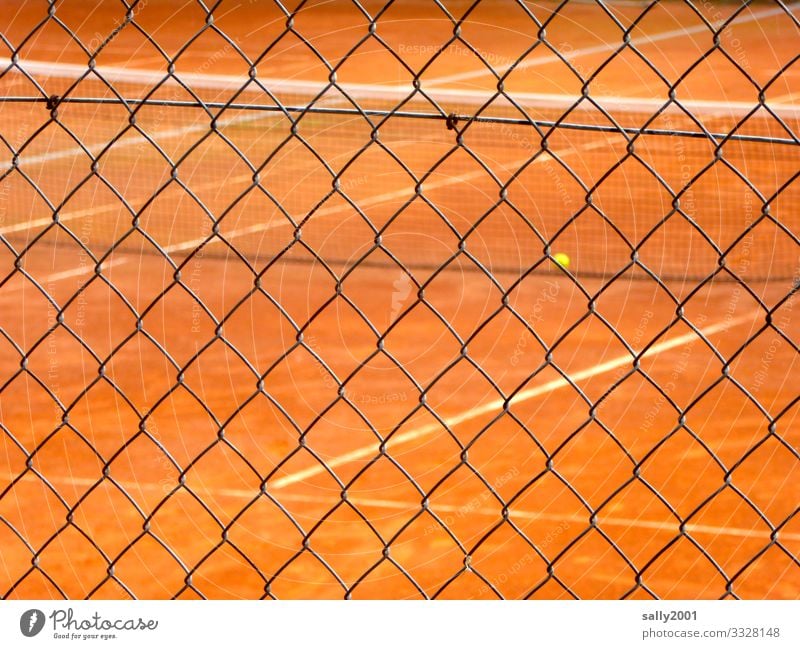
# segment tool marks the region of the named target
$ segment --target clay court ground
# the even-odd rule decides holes
[[[429,3],[401,2],[386,8],[370,38],[367,18],[348,2],[305,4],[290,21],[269,3],[220,2],[207,29],[207,14],[197,4],[160,1],[136,5],[131,25],[120,3],[55,3],[51,21],[45,3],[7,3],[0,24],[2,60],[0,226],[0,595],[11,598],[498,598],[797,598],[800,593],[798,366],[798,78],[798,6],[757,3],[739,15],[714,48],[709,30],[685,2],[660,2],[631,31],[635,48],[620,49],[620,28],[593,3],[569,3],[548,22],[545,48],[525,13],[486,1],[469,14],[455,43],[451,18]],[[393,113],[416,74],[444,113],[483,113],[487,121],[465,122],[335,113],[355,103]],[[503,86],[536,119],[603,126],[598,132],[553,126],[546,139],[529,125],[502,121],[512,108],[502,97],[484,108],[499,83],[486,66],[502,70],[522,58]],[[697,124],[743,137],[726,142],[721,163],[709,138],[627,136],[619,128],[698,130]],[[281,110],[331,77],[324,61],[335,67],[338,90],[319,102],[334,113]],[[648,3],[609,3],[618,22],[629,27]],[[730,16],[734,3],[706,3],[698,11],[710,22]],[[90,52],[115,33],[96,60],[98,73],[76,84]],[[671,83],[686,108],[660,111]],[[540,22],[549,19],[557,3],[527,4]],[[591,77],[591,102],[575,107],[584,77]],[[10,101],[8,97],[64,97],[52,104]],[[258,63],[259,86],[248,85],[248,57]],[[751,113],[761,87],[770,108]],[[111,87],[143,104],[120,105]],[[469,3],[447,3],[454,17],[464,15]],[[556,251],[570,255],[568,269],[552,262]],[[174,77],[164,83],[165,57],[174,61]],[[101,96],[110,102],[67,101]]]

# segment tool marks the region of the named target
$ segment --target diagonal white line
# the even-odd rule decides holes
[[[530,400],[561,389],[575,383],[603,374],[632,363],[632,357],[627,353],[606,362],[595,365],[570,375],[569,380],[564,377],[552,380],[542,385],[518,392],[510,401],[510,406]],[[378,456],[378,444],[377,439],[375,443],[367,445],[325,461],[327,467],[317,464],[270,482],[270,488],[279,489],[323,473],[330,469],[355,461]],[[505,406],[504,400],[497,399],[452,416],[443,418],[444,425],[450,428],[486,414],[502,412]],[[393,436],[390,441],[393,447],[427,437],[442,431],[442,424],[436,422]],[[649,348],[642,357],[647,358],[681,346],[697,339],[697,334],[693,331],[656,344]],[[732,320],[724,321],[700,329],[700,333],[705,337],[754,320],[762,312],[755,310]]]
[[[233,240],[245,236],[291,226],[290,222],[282,218],[230,231],[224,234],[226,240]],[[486,172],[482,169],[423,183],[423,189],[429,191],[459,183],[486,177]],[[166,253],[186,252],[203,244],[210,245],[219,244],[223,242],[219,237],[210,239],[206,236],[162,247]],[[357,201],[360,208],[365,208],[409,196],[409,189],[389,191]],[[64,213],[59,216],[61,222],[68,222],[85,216],[105,213],[119,208],[119,204],[113,203],[87,209]],[[47,217],[0,228],[0,235],[22,231],[37,227],[43,227],[52,224],[52,218]],[[561,159],[606,146],[605,139],[559,153]],[[315,218],[324,218],[341,214],[354,209],[347,204],[332,206],[318,210],[315,214]],[[225,186],[233,186],[252,181],[252,175],[245,174],[232,177],[224,180]],[[507,164],[508,168],[516,169],[530,160],[530,155]],[[193,191],[219,186],[219,181],[192,186]],[[550,154],[541,154],[532,164],[539,164],[552,160]],[[75,269],[75,273],[68,275],[60,274],[64,278],[88,272],[80,269]],[[48,277],[47,280],[53,281],[53,277]]]
[[[601,514],[597,523],[602,527],[621,527],[627,529],[644,529],[676,533],[678,525],[676,521],[660,521],[623,517],[605,516]],[[689,533],[759,539],[764,540],[766,532],[746,528],[689,523],[684,527]],[[588,515],[562,514],[512,508],[509,515],[516,520],[545,521],[559,523],[567,522],[579,525],[588,525]],[[349,496],[347,501],[357,507],[371,507],[404,511],[420,509],[421,503],[408,500],[381,499]],[[216,498],[229,498],[251,500],[258,494],[258,490],[221,488],[217,489],[192,488],[193,493],[210,500]],[[88,488],[94,486],[100,478],[56,477],[46,476],[49,483]],[[279,501],[313,504],[324,504],[332,502],[330,497],[285,493],[280,495]],[[126,491],[163,491],[163,485],[156,483],[139,483],[117,482]],[[430,507],[438,513],[465,514],[464,505],[438,503]],[[469,514],[497,518],[500,513],[498,509],[489,507],[468,508]],[[777,538],[782,541],[800,541],[800,533],[780,532]],[[35,474],[29,472],[21,479],[26,482],[36,482],[40,480]],[[18,477],[6,472],[1,478],[10,482]],[[176,495],[189,496],[188,491],[178,490]]]
[[[633,45],[640,46],[667,40],[682,38],[688,35],[706,32],[711,36],[707,26],[701,23],[692,27],[679,28],[631,39]],[[570,51],[566,56],[567,60],[596,54],[609,53],[617,49],[623,44],[621,42],[606,43]],[[445,84],[492,75],[487,68],[483,67],[481,69],[450,75],[438,77],[429,83],[434,84]],[[769,17],[787,13],[782,7],[758,10],[746,15],[742,15],[735,21],[734,25],[739,25]],[[538,67],[561,61],[554,53],[525,60],[514,66],[518,70]],[[501,76],[512,67],[512,63],[500,69],[495,70]],[[800,4],[788,5],[788,9],[792,11],[800,6]]]

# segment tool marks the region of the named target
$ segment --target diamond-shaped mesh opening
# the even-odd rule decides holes
[[[800,268],[797,75],[797,19],[786,3],[606,2],[421,3],[197,3],[100,2],[89,8],[69,0],[16,6],[0,19],[0,582],[0,598],[792,598],[800,585],[797,400],[792,381],[800,358],[797,317]]]

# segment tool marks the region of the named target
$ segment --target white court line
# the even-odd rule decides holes
[[[230,240],[275,229],[291,227],[291,223],[285,219],[279,218],[269,222],[238,229],[224,234],[226,239]],[[486,177],[486,173],[482,168],[472,172],[423,183],[423,190],[430,191],[455,184]],[[210,245],[224,243],[218,236],[209,240],[207,236],[162,247],[162,250],[168,254],[190,250],[202,244]],[[358,201],[358,205],[362,209],[400,198],[410,198],[410,190],[406,188],[381,194]],[[73,212],[66,212],[60,215],[60,222],[68,222],[85,216],[105,213],[119,208],[119,203],[113,203]],[[37,227],[44,227],[53,223],[52,218],[44,218],[0,228],[0,236]],[[315,214],[314,218],[325,218],[353,210],[350,204],[342,204],[319,209]],[[599,141],[559,153],[560,159],[606,146],[606,141]],[[231,186],[252,181],[252,175],[245,174],[224,179],[224,185]],[[90,272],[82,267],[56,274],[59,280]],[[198,190],[220,186],[220,180],[191,187]],[[554,159],[549,154],[543,153],[531,163],[540,164]],[[508,167],[516,169],[530,160],[530,156],[509,163]],[[56,281],[53,276],[48,276],[45,281]]]
[[[59,222],[63,223],[89,216],[94,216],[125,208],[118,202],[108,203],[90,208],[63,212],[59,212]],[[30,221],[26,221],[0,228],[0,235],[12,234],[53,224],[53,217],[44,217]],[[220,180],[191,185],[191,190],[198,191],[220,187]],[[252,174],[235,176],[224,180],[224,184],[238,183],[252,180]],[[151,198],[150,194],[132,202],[136,203],[143,198]]]
[[[441,77],[422,84],[422,90],[446,108],[466,104],[479,107],[495,93],[489,90],[438,87]],[[338,86],[357,99],[401,100],[416,92],[412,85],[389,85],[354,83],[343,83]],[[111,66],[98,66],[95,71],[111,83],[136,82],[150,87],[162,81],[166,75],[155,70],[133,69]],[[308,100],[319,93],[327,86],[327,82],[258,77],[261,83],[280,98],[284,94],[294,93]],[[82,65],[22,59],[17,64],[29,73],[50,77],[71,79],[86,73],[87,67]],[[201,89],[238,90],[245,80],[240,76],[228,75],[202,75],[182,72],[178,78],[191,87]],[[681,105],[694,112],[742,114],[754,108],[753,102],[681,99]],[[512,97],[524,106],[566,108],[575,103],[575,94],[527,92],[515,92]],[[604,95],[592,98],[605,107],[639,111],[660,109],[667,100],[639,97]],[[770,107],[775,111],[795,115],[800,111],[799,106],[769,101]],[[317,102],[321,107],[336,101],[347,101],[332,89]],[[173,88],[181,88],[172,77],[163,85]],[[0,57],[0,68],[8,66],[10,59]],[[586,102],[581,102],[577,109],[590,109]],[[291,104],[284,96],[281,101]]]
[[[46,276],[45,283],[54,282],[94,272],[95,264],[88,263],[78,267]],[[103,272],[112,267],[122,265],[128,262],[128,259],[123,257],[115,257],[113,260],[104,262],[103,267]]]
[[[599,527],[621,527],[627,529],[633,528],[672,532],[676,531],[677,523],[600,515]],[[512,508],[509,515],[516,520],[545,521],[559,523],[567,522],[579,525],[588,524],[588,517],[574,514],[554,514],[537,511]],[[689,523],[684,527],[689,533],[712,534],[716,536],[728,536],[744,538],[764,539],[766,533],[738,527],[717,526]],[[412,501],[366,498],[349,496],[347,501],[357,507],[372,507],[384,509],[406,510],[421,508],[421,503]],[[193,493],[202,498],[230,498],[251,500],[258,494],[257,490],[221,488],[216,489],[192,488]],[[281,502],[297,502],[309,504],[324,504],[332,502],[330,497],[285,493],[276,498]],[[49,483],[78,487],[93,487],[99,479],[69,477],[46,477]],[[121,487],[129,492],[144,491],[164,491],[164,484],[117,482]],[[438,514],[464,514],[465,509],[463,505],[442,504],[431,505],[432,510]],[[477,507],[468,509],[470,514],[498,518],[500,510],[487,507]],[[781,541],[800,541],[800,534],[780,532],[777,538]],[[26,482],[39,482],[40,478],[28,471],[21,479]],[[18,477],[7,472],[2,476],[9,483]],[[175,493],[181,496],[190,496],[186,490],[180,489]]]
[[[491,413],[500,414],[504,407],[504,400],[498,399],[467,410],[457,415],[442,418],[445,425],[450,428],[483,415]],[[576,383],[611,371],[630,364],[632,359],[629,353],[577,372],[569,377],[572,382]],[[562,377],[539,386],[518,392],[510,401],[510,406],[550,393],[570,385],[570,381]],[[376,443],[363,446],[353,451],[326,460],[327,468],[334,468],[354,461],[377,456],[377,440]],[[442,425],[437,422],[389,438],[389,444],[393,446],[419,440],[433,434],[442,432]],[[270,487],[279,489],[328,471],[321,465],[317,464],[271,482]],[[642,358],[653,356],[696,340],[698,336],[693,331],[681,336],[666,340],[651,347],[643,354]],[[699,330],[705,337],[751,321],[761,312],[756,310],[726,322],[723,321]]]
[[[92,263],[86,263],[86,264],[63,271],[54,273],[46,276],[43,280],[36,280],[40,285],[47,286],[48,284],[93,273],[96,265]],[[112,267],[123,265],[129,262],[129,259],[122,257],[116,257],[110,261],[103,262],[103,272]],[[14,292],[23,290],[27,283],[22,285],[13,285],[10,289],[6,289],[3,294],[3,298]]]
[[[30,165],[42,164],[56,160],[76,157],[85,153],[83,148],[76,146],[74,147],[28,157],[23,155],[20,159],[21,165],[26,168]],[[159,140],[178,138],[193,133],[210,131],[209,123],[199,123],[194,125],[171,129],[167,129],[149,134],[158,144]],[[133,128],[129,128],[126,132],[125,139],[112,142],[111,149],[115,151],[145,144],[152,146],[149,140],[140,134]],[[235,118],[219,120],[220,126],[225,126],[259,120],[268,117],[262,114],[255,113],[236,116]],[[109,147],[109,139],[86,145],[86,149],[94,156]]]
[[[119,202],[71,212],[64,212],[59,215],[59,221],[63,223],[89,216],[93,216],[114,211],[120,208]],[[94,272],[95,264],[87,263],[70,269],[45,276],[41,283],[46,284],[89,274]],[[38,227],[45,227],[53,224],[53,218],[43,218],[0,228],[0,236],[28,230]],[[117,256],[111,260],[103,262],[101,270],[105,271],[113,267],[125,264],[131,260],[127,257]],[[161,248],[167,253],[185,250],[185,245],[181,243]],[[219,181],[196,185],[193,189],[197,190],[220,186]],[[25,284],[13,286],[5,292],[6,296],[11,292],[22,290]],[[239,176],[240,179],[251,179],[251,176]],[[120,251],[126,253],[129,251]]]
[[[800,93],[796,92],[792,92],[778,97],[775,99],[776,103],[793,103],[800,99]],[[772,105],[771,103],[767,104],[771,107]]]
[[[608,526],[670,531],[674,531],[678,522],[672,523],[611,516],[607,517],[602,514],[598,523],[600,527]],[[578,524],[587,524],[587,517],[572,514],[568,515],[551,514],[537,511],[521,510],[511,507],[510,517],[531,520],[542,520],[554,522],[568,522]],[[765,534],[743,528],[711,526],[689,523],[685,528],[690,532],[763,539]],[[418,503],[391,500],[358,498],[347,498],[356,505],[398,509],[405,509],[418,506]],[[437,512],[464,514],[466,508],[462,505],[444,505],[439,504],[430,507]],[[469,512],[492,517],[498,517],[498,510],[489,508],[468,509]],[[800,540],[800,534],[788,533],[780,533],[778,537],[782,540]],[[300,500],[300,497],[287,498],[286,495],[281,495],[280,500]],[[318,498],[324,502],[329,501]]]
[[[447,177],[437,181],[427,181],[422,184],[423,191],[431,191],[455,184],[487,177],[486,171],[481,169],[456,176]],[[285,219],[279,218],[265,224],[259,224],[234,230],[224,235],[226,239],[238,238],[247,235],[280,228],[291,227],[291,223]],[[405,188],[358,200],[357,205],[362,209],[388,202],[397,199],[410,198],[414,191]],[[216,238],[210,241],[205,237],[167,247],[167,252],[181,252],[194,248],[203,243],[212,244],[222,243],[222,239]],[[323,218],[355,210],[349,203],[319,209],[312,218]],[[568,157],[577,153],[604,147],[608,144],[604,141],[587,144],[579,148],[572,148],[568,151],[558,153],[560,158]],[[531,160],[531,155],[509,163],[510,168],[517,169],[522,165]],[[549,154],[543,153],[530,164],[539,164],[553,160]],[[241,177],[250,182],[252,176]]]
[[[120,209],[120,203],[110,203],[95,207],[61,213],[59,215],[59,222],[68,222],[75,219],[107,213],[116,209]],[[52,225],[54,222],[52,217],[45,217],[29,221],[23,221],[19,223],[0,228],[0,235],[7,235],[25,231],[36,228]]]
[[[679,38],[698,33],[709,32],[705,24],[701,23],[692,27],[676,29],[631,39],[633,45],[640,46],[667,40]],[[622,46],[621,41],[572,50],[564,57],[570,61],[575,58],[596,54],[612,52]],[[431,83],[444,84],[487,76],[491,74],[487,68],[483,67],[480,69],[436,78]],[[740,15],[733,24],[733,27],[772,16],[787,13],[783,8],[777,7],[758,11],[754,11],[747,15]],[[525,60],[515,66],[516,70],[533,68],[561,61],[554,53]],[[512,67],[512,63],[500,69],[495,69],[500,76]],[[800,3],[787,6],[792,11],[800,6]]]

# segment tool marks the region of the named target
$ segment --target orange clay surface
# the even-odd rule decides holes
[[[0,276],[0,594],[10,598],[343,598],[620,598],[718,598],[730,591],[743,598],[797,598],[800,594],[799,429],[797,393],[799,306],[786,281],[752,283],[672,281],[662,285],[627,271],[613,281],[580,275],[581,257],[570,249],[577,280],[543,262],[540,274],[496,273],[493,281],[462,254],[441,273],[432,267],[331,264],[328,269],[307,250],[294,248],[290,261],[272,263],[248,249],[242,259],[220,242],[189,255],[193,238],[169,227],[181,217],[203,219],[198,203],[173,186],[142,218],[153,242],[136,232],[113,253],[97,236],[115,218],[118,238],[132,220],[112,191],[95,177],[66,201],[64,225],[52,226],[52,209],[15,173],[0,196],[29,192],[30,217],[3,211]],[[390,85],[408,82],[439,49],[441,53],[420,78],[433,87],[490,91],[498,82],[453,34],[452,22],[430,3],[398,2],[379,18],[377,35],[350,52],[367,33],[366,20],[350,3],[314,3],[294,18],[293,29],[317,49],[317,54],[289,32],[257,64],[263,76],[317,83],[329,74],[318,57],[337,65],[340,82]],[[181,53],[181,47],[206,21],[195,3],[145,2],[134,19],[186,73],[245,74],[247,67],[231,46],[211,29]],[[663,2],[640,23],[641,52],[672,84],[712,43],[684,3]],[[547,27],[547,39],[585,76],[602,66],[620,38],[612,20],[587,3],[574,4]],[[491,65],[500,69],[532,47],[538,27],[519,9],[485,2],[465,22],[461,35]],[[733,25],[731,55],[762,86],[791,58],[784,15]],[[286,29],[286,18],[258,3],[221,2],[213,23],[254,60]],[[692,100],[755,101],[758,91],[717,51],[679,86],[679,97]],[[507,92],[579,93],[582,82],[541,43],[506,81]],[[599,95],[663,98],[666,85],[630,50],[606,66],[591,85]],[[141,33],[129,25],[98,58],[98,65],[162,71],[165,61]],[[58,2],[56,14],[85,44],[114,30],[121,3],[104,2],[88,13],[84,2]],[[85,64],[86,54],[51,20],[19,48],[20,59]],[[56,205],[88,174],[87,159],[72,155],[45,162],[30,173]],[[187,182],[217,215],[245,189],[252,171],[233,167]],[[129,159],[112,160],[103,173],[138,211],[159,185]],[[33,2],[4,9],[0,32],[18,46],[46,14]],[[44,117],[19,105],[3,105],[2,134],[18,146]],[[357,217],[341,200],[324,228],[307,227],[309,246],[316,251]],[[392,180],[383,180],[371,213],[384,220],[402,204]],[[770,85],[766,97],[789,104],[797,87],[797,65]],[[301,214],[322,183],[312,178],[285,196]],[[368,168],[348,188],[359,204],[374,196]],[[445,190],[482,193],[482,181],[470,176]],[[626,2],[614,12],[626,28],[642,8]],[[2,79],[4,94],[31,94],[31,84]],[[43,155],[75,147],[61,131]],[[427,145],[411,143],[402,152],[424,164]],[[545,2],[527,5],[541,22],[556,5]],[[311,164],[298,156],[289,174],[311,174]],[[230,212],[248,226],[262,212]],[[498,149],[497,156],[510,163],[526,154]],[[100,275],[79,241],[103,261]],[[436,266],[456,251],[443,244]],[[458,17],[469,5],[446,3]],[[75,124],[91,137],[91,121]],[[25,219],[44,221],[21,232]]]

